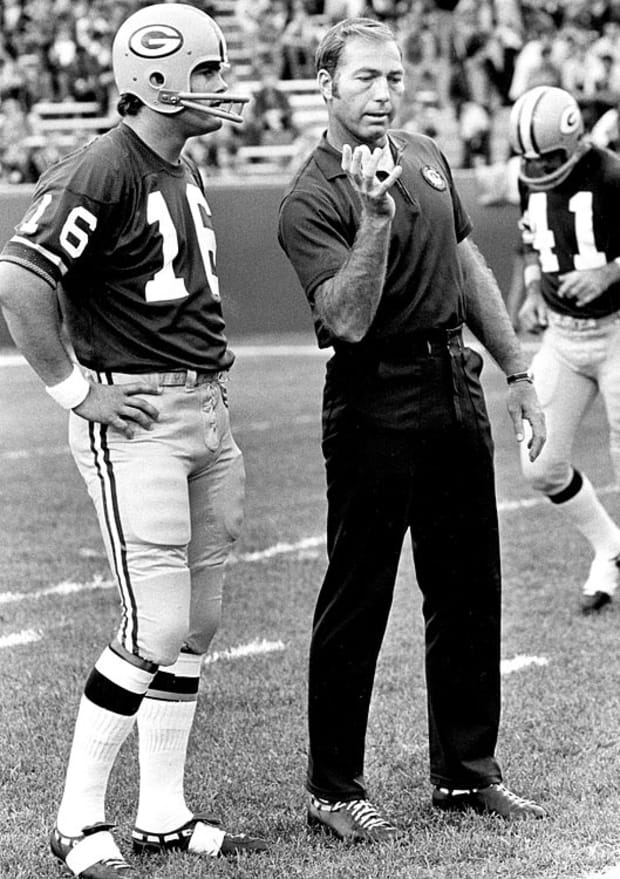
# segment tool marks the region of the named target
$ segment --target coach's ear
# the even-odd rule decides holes
[[[325,101],[329,101],[332,97],[333,93],[333,80],[331,75],[326,69],[319,69],[317,76],[317,82],[322,95]]]

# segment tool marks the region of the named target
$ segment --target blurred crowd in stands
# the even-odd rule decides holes
[[[289,170],[318,132],[299,123],[285,82],[314,78],[313,55],[320,36],[331,23],[349,15],[366,15],[389,22],[398,36],[407,70],[407,92],[398,126],[435,135],[457,167],[472,168],[507,159],[506,121],[510,106],[523,91],[537,84],[561,85],[575,95],[583,110],[588,129],[601,145],[619,146],[618,111],[620,104],[620,0],[209,0],[192,4],[215,16],[229,37],[233,66],[226,77],[232,89],[252,87],[253,99],[242,127],[225,126],[218,141],[193,142],[191,149],[208,176],[238,173],[241,146],[289,146]],[[37,127],[42,102],[88,106],[90,115],[116,121],[116,97],[111,70],[111,40],[119,24],[131,11],[148,4],[129,0],[0,0],[0,182],[30,183],[61,154],[93,136],[93,127],[56,133]]]

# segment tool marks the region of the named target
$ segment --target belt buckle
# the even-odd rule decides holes
[[[198,382],[198,375],[197,371],[189,368],[186,372],[185,381],[185,391],[188,392],[194,389]]]

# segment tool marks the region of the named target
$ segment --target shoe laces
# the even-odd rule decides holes
[[[351,801],[338,803],[334,805],[349,812],[352,816],[357,824],[364,830],[368,830],[380,828],[385,829],[394,829],[394,826],[380,814],[376,807],[370,801],[363,799],[360,799]]]
[[[510,790],[501,783],[491,785],[491,786],[505,795],[508,800],[515,806],[523,808],[535,807],[538,805],[533,801],[522,797]]]

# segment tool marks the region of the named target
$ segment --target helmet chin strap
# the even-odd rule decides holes
[[[565,163],[555,170],[547,174],[536,177],[529,177],[522,169],[519,175],[520,179],[529,187],[535,191],[546,191],[555,187],[565,180],[571,172],[576,164],[585,154],[590,149],[591,145],[587,140],[582,140],[578,145],[574,153]]]
[[[179,92],[161,89],[158,93],[158,101],[161,103],[200,111],[213,116],[237,123],[243,122],[242,112],[245,104],[249,102],[250,97],[221,93]],[[221,105],[229,105],[230,109],[223,109]],[[233,109],[234,105],[238,105],[237,112]]]

